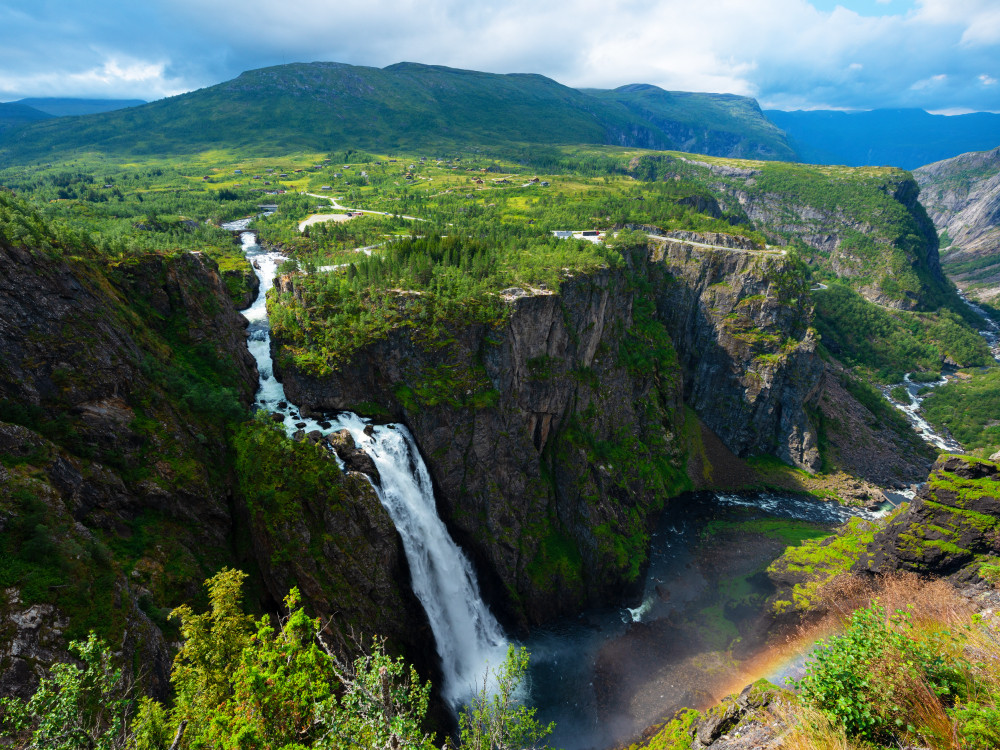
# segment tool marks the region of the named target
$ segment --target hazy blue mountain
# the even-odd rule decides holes
[[[919,109],[883,109],[862,112],[766,110],[764,114],[787,134],[802,161],[821,164],[841,164],[853,166],[887,165],[910,169],[952,157],[965,152],[992,149],[1000,144],[1000,114],[978,113],[951,116],[933,115]]]
[[[350,146],[383,151],[403,148],[519,144],[608,144],[662,149],[685,148],[721,156],[790,157],[793,153],[782,135],[763,116],[753,99],[665,92],[654,87],[627,87],[611,92],[585,93],[536,74],[494,74],[401,62],[383,69],[334,63],[284,65],[245,72],[232,81],[140,106],[76,119],[46,122],[20,129],[4,140],[0,154],[5,161],[84,150],[124,154],[181,154],[213,148],[249,148],[257,151],[332,150]]]
[[[59,117],[92,114],[117,110],[141,105],[147,103],[143,100],[131,99],[88,99],[66,98],[25,98],[14,103],[31,107],[42,112]]]
[[[34,122],[51,118],[52,116],[29,106],[18,103],[0,103],[0,132]]]

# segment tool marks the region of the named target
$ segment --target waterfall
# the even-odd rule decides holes
[[[381,477],[381,486],[372,484],[400,534],[411,573],[413,590],[424,607],[434,635],[444,678],[442,694],[456,708],[480,687],[487,667],[497,667],[506,656],[507,642],[501,627],[482,600],[470,562],[451,538],[436,509],[431,478],[411,434],[403,425],[379,425],[365,434],[368,421],[348,411],[322,422],[301,416],[297,407],[287,401],[282,384],[274,378],[270,347],[270,334],[266,306],[266,293],[273,285],[276,267],[284,255],[264,252],[257,245],[254,233],[241,233],[242,246],[261,283],[258,297],[244,313],[249,322],[248,347],[257,362],[260,377],[257,406],[284,417],[283,424],[289,436],[299,429],[328,433],[347,428],[357,444],[373,458]]]

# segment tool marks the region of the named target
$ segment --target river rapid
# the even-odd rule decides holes
[[[964,453],[963,446],[946,433],[938,432],[922,415],[922,404],[928,393],[920,393],[926,389],[935,388],[948,383],[951,378],[947,370],[940,379],[928,382],[921,382],[912,380],[914,373],[906,373],[902,383],[879,387],[880,391],[893,406],[902,412],[917,434],[928,443],[941,451],[951,453]],[[1000,326],[979,306],[969,300],[963,293],[959,292],[959,296],[967,306],[982,318],[983,326],[978,332],[989,347],[994,360],[1000,363]],[[893,398],[891,392],[898,387],[904,388],[909,400],[904,403]]]

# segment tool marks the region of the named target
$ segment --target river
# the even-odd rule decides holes
[[[880,387],[880,391],[893,406],[902,412],[917,434],[928,443],[941,451],[952,453],[964,453],[964,447],[948,434],[937,431],[922,415],[922,404],[927,394],[920,395],[922,390],[947,384],[950,378],[947,372],[938,380],[927,382],[916,382],[912,380],[914,373],[906,373],[902,383]],[[959,296],[967,306],[983,319],[984,327],[977,331],[987,344],[994,359],[1000,363],[1000,326],[979,306],[969,300],[963,293],[959,291]],[[904,388],[909,400],[904,403],[893,398],[891,394],[894,389],[900,387]]]
[[[647,727],[682,707],[704,708],[762,676],[779,682],[800,672],[803,655],[813,640],[769,641],[770,620],[762,607],[773,588],[763,571],[789,544],[781,536],[755,527],[754,522],[781,519],[810,522],[821,535],[856,514],[871,518],[883,515],[806,497],[767,493],[692,493],[672,499],[652,536],[649,565],[640,602],[634,608],[614,607],[588,611],[531,633],[525,643],[532,654],[530,695],[542,721],[558,723],[551,745],[568,750],[611,747],[632,740]]]

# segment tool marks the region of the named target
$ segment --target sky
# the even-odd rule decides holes
[[[500,73],[541,73],[573,87],[611,88],[630,83],[649,83],[671,90],[722,92],[752,96],[769,109],[860,109],[916,107],[943,114],[1000,110],[1000,0],[567,0],[206,0],[0,0],[0,102],[32,97],[135,98],[151,101],[229,80],[245,70],[292,62],[333,61],[381,67],[404,60]]]

